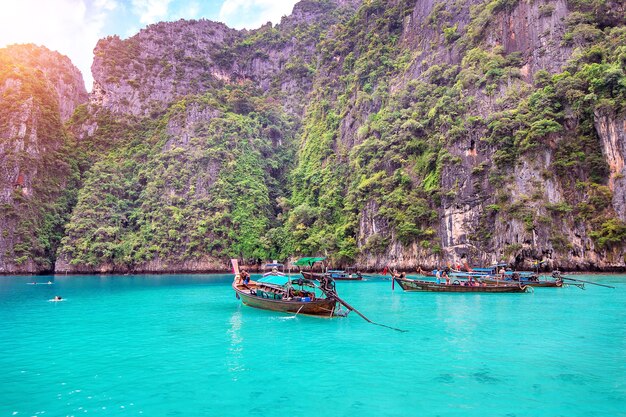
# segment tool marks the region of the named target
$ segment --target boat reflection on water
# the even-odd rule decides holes
[[[230,345],[228,349],[229,353],[228,363],[228,370],[233,381],[238,381],[238,374],[246,370],[242,362],[244,357],[243,353],[244,349],[243,344],[243,338],[240,332],[242,325],[242,316],[241,312],[238,308],[230,318],[230,328],[227,332],[230,337]]]

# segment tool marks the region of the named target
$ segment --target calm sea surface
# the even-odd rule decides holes
[[[390,282],[379,278],[364,282],[338,282],[338,294],[373,320],[408,330],[402,333],[368,324],[352,312],[348,318],[322,319],[273,313],[242,306],[230,287],[231,275],[0,277],[0,416],[89,416],[426,416],[626,416],[626,275],[593,275],[577,277],[616,286],[615,290],[592,286],[583,291],[575,287],[557,289],[541,288],[527,294],[444,294],[392,292]],[[54,285],[27,285],[33,281],[45,282],[51,279]],[[67,301],[49,302],[57,293]]]

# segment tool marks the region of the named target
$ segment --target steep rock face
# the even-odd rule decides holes
[[[601,140],[603,151],[609,167],[610,173],[608,185],[611,190],[613,195],[612,202],[614,208],[618,216],[621,220],[626,221],[626,167],[625,163],[626,153],[626,117],[617,115],[610,112],[602,111],[595,111],[595,125]]]
[[[552,73],[560,72],[572,53],[572,47],[563,43],[563,36],[566,31],[566,18],[569,13],[566,0],[559,0],[550,2],[532,2],[520,1],[516,7],[512,9],[510,13],[501,13],[497,19],[485,29],[487,46],[502,46],[506,54],[520,52],[524,60],[524,65],[520,69],[526,81],[532,81],[532,75],[538,70],[542,69]]]
[[[624,267],[626,232],[623,185],[625,77],[623,4],[616,2],[497,0],[443,2],[432,0],[349,1],[305,0],[277,25],[239,32],[206,20],[152,25],[130,39],[108,38],[98,44],[93,70],[95,82],[90,106],[78,108],[70,123],[92,162],[61,248],[56,268],[62,272],[205,271],[225,268],[227,257],[240,257],[252,263],[297,254],[326,254],[339,264],[354,263],[373,270],[388,264],[406,269],[439,265],[465,258],[474,264],[505,261],[522,268],[541,258],[551,267],[590,269]]]
[[[287,111],[301,112],[302,102],[309,87],[316,42],[329,26],[355,7],[360,1],[324,1],[304,0],[294,6],[294,12],[274,28],[271,23],[253,31],[237,31],[219,23],[205,20],[162,23],[149,26],[127,40],[114,36],[98,41],[92,70],[94,77],[94,89],[90,102],[118,114],[148,115],[153,111],[162,111],[166,106],[188,94],[199,94],[227,84],[249,81],[264,91],[274,90],[276,96],[284,101]]]
[[[42,72],[40,73],[52,87],[57,97],[61,119],[64,122],[69,119],[78,105],[85,103],[88,99],[88,95],[84,85],[83,77],[78,68],[73,65],[69,58],[54,51],[51,51],[44,47],[28,44],[30,45],[16,45],[5,48],[2,53],[6,55],[15,65],[22,65]]]
[[[0,208],[0,273],[24,272],[35,273],[51,269],[62,229],[71,205],[71,195],[75,190],[65,191],[72,170],[68,150],[69,141],[61,122],[87,97],[81,75],[68,59],[55,52],[29,45],[11,47],[0,50]]]
[[[433,266],[467,257],[473,264],[504,261],[528,268],[534,260],[545,259],[550,267],[586,269],[624,267],[624,240],[626,225],[620,223],[623,197],[620,160],[623,129],[620,116],[597,116],[593,127],[595,101],[582,102],[581,97],[606,97],[613,109],[623,108],[624,91],[611,80],[624,79],[624,59],[618,57],[624,22],[622,14],[608,13],[600,6],[567,2],[498,1],[442,2],[424,0],[390,2],[384,10],[376,1],[363,5],[345,36],[335,35],[334,43],[343,45],[323,63],[314,101],[333,103],[324,109],[312,104],[309,110],[312,122],[305,125],[293,201],[296,208],[290,218],[291,228],[309,253],[321,248],[349,258],[356,252],[357,264],[376,269],[390,263],[409,270],[420,264]],[[315,186],[317,181],[338,183],[344,199]],[[312,220],[301,215],[302,210],[317,206],[323,215]],[[600,149],[602,143],[611,171],[610,179]],[[335,154],[312,152],[325,146],[333,147]],[[325,214],[339,204],[344,215]],[[401,32],[391,15],[403,17]],[[622,3],[610,2],[616,10],[623,10]],[[603,70],[613,74],[600,81]],[[607,51],[604,58],[592,54]],[[325,247],[317,241],[325,235]],[[386,26],[376,25],[385,18]]]
[[[240,34],[222,24],[204,20],[198,21],[182,21],[150,25],[131,38],[123,41],[115,35],[99,41],[94,51],[95,58],[92,67],[95,85],[89,101],[113,112],[140,115],[149,114],[150,110],[160,111],[176,98],[209,89],[230,78],[230,74],[222,72],[210,54],[228,44],[232,44],[240,38]]]

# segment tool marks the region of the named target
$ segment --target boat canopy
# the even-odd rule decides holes
[[[266,267],[280,267],[285,266],[281,263],[269,263],[264,265]]]
[[[303,257],[294,262],[293,265],[298,266],[312,266],[314,263],[323,261],[327,258],[323,257]]]

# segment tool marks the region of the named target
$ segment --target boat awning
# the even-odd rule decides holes
[[[293,265],[298,266],[312,266],[315,262],[320,262],[326,259],[325,257],[303,257],[294,262]]]
[[[281,267],[284,265],[280,263],[269,263],[264,265],[266,266],[264,267]]]

